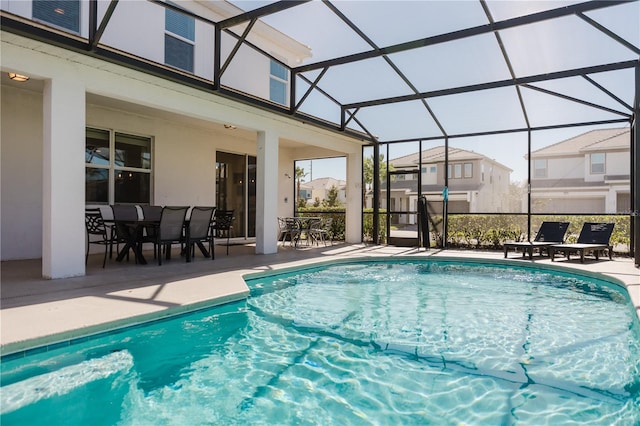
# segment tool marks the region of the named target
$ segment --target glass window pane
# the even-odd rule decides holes
[[[151,142],[149,138],[116,133],[115,138],[115,156],[114,161],[116,166],[140,168],[145,169],[151,169]]]
[[[270,100],[281,104],[286,105],[286,87],[285,83],[275,79],[271,78],[270,81]]]
[[[465,178],[469,178],[473,177],[473,170],[472,163],[465,163],[464,166],[464,176]]]
[[[270,74],[273,76],[283,80],[288,81],[288,76],[287,69],[282,65],[275,61],[271,60],[270,65]]]
[[[165,35],[165,63],[172,66],[182,69],[186,71],[193,72],[194,65],[194,49],[193,45],[168,35]]]
[[[192,41],[195,41],[195,19],[191,17],[167,8],[165,10],[165,26],[166,30]]]
[[[594,154],[591,154],[591,173],[594,174],[604,174],[605,172],[605,154],[603,153],[598,153]]]
[[[462,165],[460,164],[455,164],[454,167],[454,178],[456,178],[457,179],[462,177]]]
[[[87,167],[85,177],[85,195],[86,203],[109,203],[108,182],[109,170],[100,168]]]
[[[85,162],[89,164],[96,164],[108,166],[110,158],[109,141],[109,133],[108,131],[93,129],[86,129]]]
[[[547,176],[547,160],[545,159],[541,160],[537,159],[539,160],[534,160],[534,177],[537,178],[543,178]]]
[[[150,204],[150,173],[142,172],[120,171],[116,171],[115,182],[115,203],[127,203]]]
[[[77,33],[79,32],[80,0],[33,0],[33,18],[44,21],[59,27],[64,28]]]

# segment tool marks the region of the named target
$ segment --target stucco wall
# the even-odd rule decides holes
[[[1,101],[2,117],[0,155],[1,161],[1,180],[2,184],[0,212],[1,224],[0,232],[1,238],[1,260],[39,258],[42,251],[42,207],[43,189],[42,180],[43,148],[42,119],[43,111],[41,94],[29,91],[2,86],[2,97]]]

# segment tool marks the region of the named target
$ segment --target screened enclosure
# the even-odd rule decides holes
[[[389,243],[391,238],[417,238],[418,199],[426,196],[434,246],[454,246],[465,240],[481,246],[529,236],[543,218],[573,216],[579,221],[598,216],[614,220],[623,234],[616,243],[637,257],[640,237],[638,182],[640,137],[637,131],[640,91],[640,32],[638,28],[639,1],[332,1],[150,1],[128,3],[125,9],[116,1],[18,2],[10,0],[2,3],[2,30],[18,33],[241,101],[364,141],[363,156],[363,240]],[[273,55],[272,34],[283,33],[300,43],[289,46],[293,54],[286,59]],[[88,16],[87,25],[60,19],[53,11],[62,4]],[[137,33],[135,41],[117,29],[134,25]],[[481,225],[495,222],[491,229],[504,234],[485,236]],[[38,5],[36,13],[23,4]],[[248,59],[261,66],[246,67]],[[159,18],[140,21],[139,16]]]

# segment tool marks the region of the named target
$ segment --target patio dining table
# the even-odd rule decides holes
[[[124,235],[125,244],[119,252],[116,261],[121,262],[127,254],[130,249],[133,251],[135,257],[136,263],[144,265],[148,263],[147,262],[142,252],[144,232],[145,227],[155,227],[159,226],[160,220],[137,219],[139,220],[115,220],[109,221],[115,225],[117,230],[122,231]]]
[[[305,235],[305,239],[308,246],[310,238],[313,239],[313,235],[311,231],[312,224],[317,221],[321,221],[321,218],[317,217],[293,217],[289,218],[297,224],[297,234],[295,238],[295,242],[294,246],[296,247],[303,234]]]

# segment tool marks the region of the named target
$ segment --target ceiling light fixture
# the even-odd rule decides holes
[[[233,125],[228,124],[224,124],[224,128],[227,129],[231,130],[235,130],[237,127]]]
[[[29,80],[31,78],[30,77],[23,75],[11,72],[9,72],[8,75],[8,77],[12,80],[19,82],[25,82]]]

